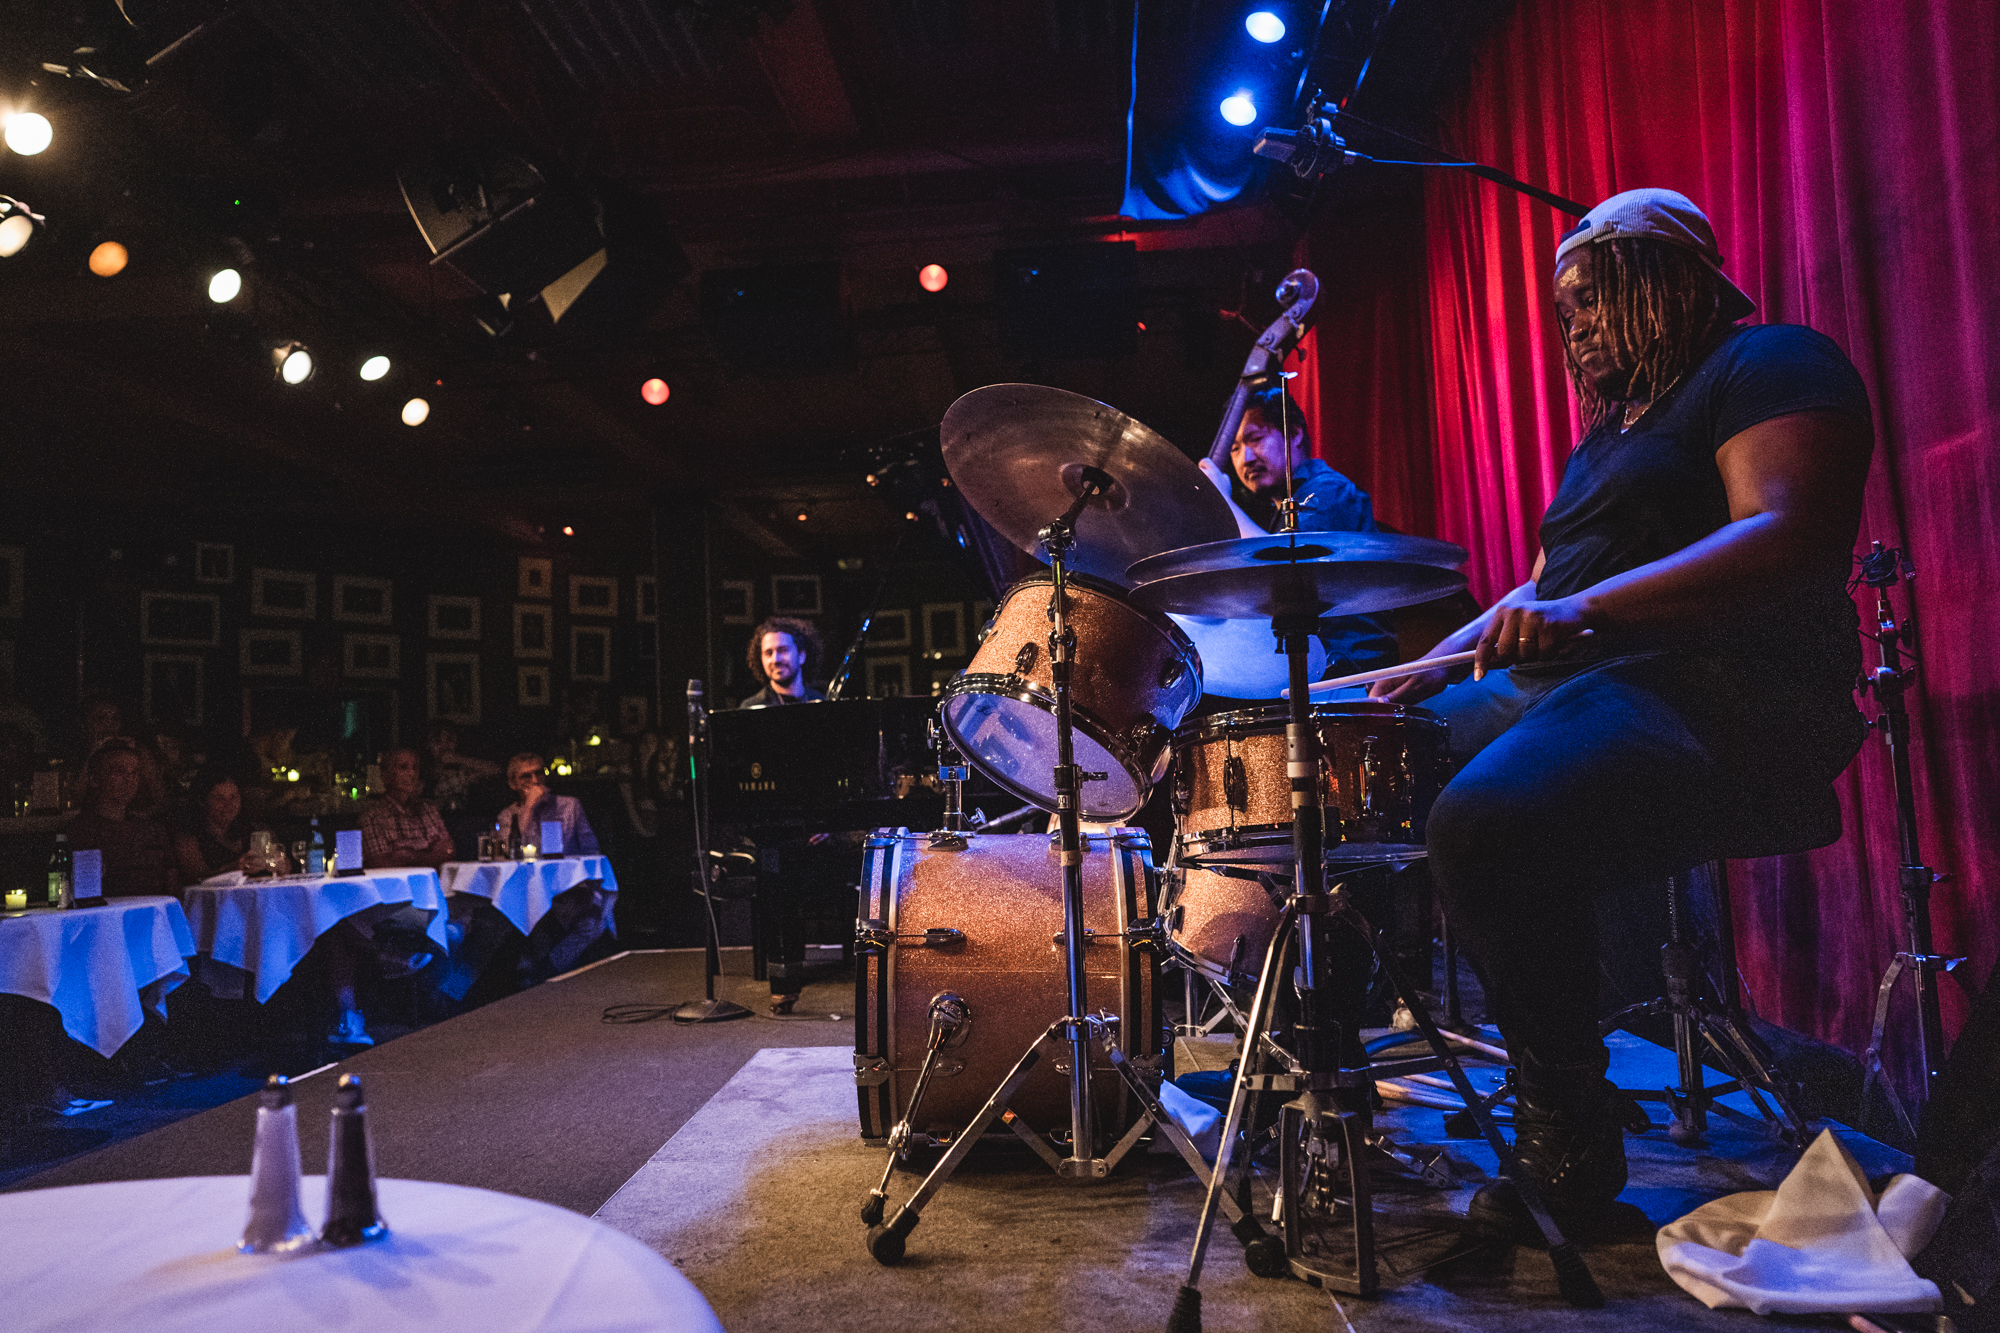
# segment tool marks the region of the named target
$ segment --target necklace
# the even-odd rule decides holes
[[[1651,396],[1643,403],[1630,403],[1625,406],[1621,420],[1620,434],[1628,432],[1649,411],[1651,407],[1675,388],[1684,376],[1684,371],[1658,393]]]

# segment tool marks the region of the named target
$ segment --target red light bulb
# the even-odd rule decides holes
[[[642,386],[641,391],[642,398],[649,404],[656,406],[664,404],[670,396],[670,388],[662,378],[649,378]]]
[[[919,284],[926,291],[935,293],[944,289],[948,281],[947,271],[940,265],[933,263],[923,267],[919,274]]]

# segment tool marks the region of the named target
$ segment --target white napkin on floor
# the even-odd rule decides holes
[[[1219,1149],[1222,1128],[1225,1117],[1208,1104],[1184,1092],[1169,1080],[1162,1080],[1159,1094],[1162,1107],[1190,1139],[1204,1159],[1213,1162]]]
[[[1743,1307],[1759,1314],[1843,1314],[1854,1311],[1929,1312],[1942,1308],[1938,1287],[1916,1275],[1907,1261],[1927,1244],[1942,1219],[1949,1196],[1912,1174],[1895,1175],[1879,1196],[1873,1193],[1860,1166],[1830,1131],[1823,1131],[1776,1191],[1743,1192],[1712,1201],[1659,1230],[1657,1249],[1668,1276],[1710,1308]]]

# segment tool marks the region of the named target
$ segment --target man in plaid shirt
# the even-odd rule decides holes
[[[397,867],[425,867],[436,869],[454,856],[453,842],[435,805],[421,796],[421,777],[418,752],[411,748],[396,748],[385,754],[382,766],[385,795],[372,802],[362,815],[364,865],[370,868]]]

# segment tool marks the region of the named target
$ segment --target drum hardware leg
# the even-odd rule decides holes
[[[1704,1141],[1710,1111],[1753,1127],[1760,1121],[1719,1103],[1718,1098],[1738,1090],[1749,1093],[1764,1126],[1793,1148],[1803,1148],[1810,1139],[1808,1123],[1796,1108],[1797,1087],[1781,1073],[1763,1046],[1736,1020],[1727,1003],[1712,1007],[1703,995],[1701,958],[1687,928],[1687,884],[1682,874],[1667,880],[1669,938],[1661,953],[1666,995],[1630,1006],[1607,1018],[1599,1027],[1606,1033],[1629,1024],[1636,1016],[1671,1016],[1678,1083],[1659,1092],[1626,1090],[1632,1101],[1662,1101],[1671,1113],[1667,1133],[1674,1142],[1693,1145]],[[1722,1083],[1706,1083],[1708,1064],[1726,1076]],[[1725,873],[1717,861],[1706,872],[1712,877]],[[1723,959],[1725,969],[1733,977],[1734,959]]]
[[[887,1188],[897,1162],[906,1159],[912,1138],[914,1121],[940,1054],[943,1050],[964,1040],[972,1021],[971,1006],[957,994],[947,991],[934,996],[929,1007],[930,1026],[924,1059],[903,1117],[891,1130],[888,1137],[888,1158],[879,1184],[869,1195],[861,1210],[862,1221],[872,1227],[882,1222],[887,1199]]]
[[[996,1118],[1005,1117],[1009,1128],[1033,1141],[1034,1137],[1008,1110],[1009,1103],[1039,1063],[1045,1046],[1054,1046],[1072,1020],[1059,1018],[1026,1050],[962,1133],[961,1132],[914,1192],[886,1224],[872,1225],[867,1236],[867,1248],[872,1256],[885,1265],[899,1261],[905,1252],[907,1235],[918,1225],[922,1208],[938,1192]],[[1040,1144],[1035,1145],[1057,1166],[1062,1162]]]
[[[1486,1104],[1473,1087],[1460,1062],[1423,1006],[1410,1003],[1413,996],[1391,951],[1385,948],[1372,926],[1345,894],[1336,894],[1336,913],[1369,942],[1379,964],[1400,999],[1408,1005],[1434,1055],[1441,1061],[1472,1118],[1498,1159],[1502,1173],[1512,1184],[1547,1243],[1561,1294],[1575,1308],[1602,1308],[1604,1299],[1580,1252],[1564,1236],[1546,1208],[1539,1189],[1518,1168],[1510,1146],[1502,1136]]]

